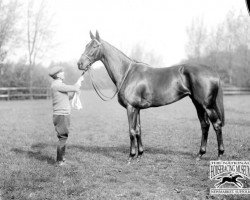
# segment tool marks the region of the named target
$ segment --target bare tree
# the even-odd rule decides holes
[[[244,62],[244,66],[248,66],[249,64],[250,58],[249,60],[249,55],[250,39],[250,23],[249,16],[243,15],[245,14],[240,13],[238,17],[237,16],[237,21],[238,29],[237,27],[238,33],[238,37],[237,37],[239,41],[238,42],[238,46],[242,47],[243,52],[242,53],[242,62]]]
[[[248,56],[250,41],[249,35],[250,33],[250,25],[249,16],[244,15],[233,10],[230,10],[227,15],[224,23],[225,25],[224,49],[227,53],[227,64],[229,75],[229,83],[232,84],[233,82],[233,78],[235,75],[234,71],[236,67],[241,66],[246,67],[248,64]]]
[[[226,50],[228,53],[228,65],[229,79],[229,83],[232,84],[233,68],[232,70],[233,60],[233,52],[236,47],[237,35],[237,23],[235,23],[235,13],[232,11],[230,11],[227,15],[225,25],[226,23],[226,28],[227,30],[225,40],[225,44]]]
[[[206,64],[211,66],[215,66],[224,78],[225,83],[233,84],[242,86],[250,84],[250,80],[249,76],[250,72],[250,60],[249,56],[250,52],[250,23],[249,16],[240,12],[234,10],[230,10],[226,16],[225,20],[211,31],[209,32],[208,36],[200,33],[204,33],[202,26],[199,26],[199,23],[193,23],[187,30],[189,40],[186,47],[187,53],[189,57],[189,61],[195,61],[199,60],[200,63]],[[207,36],[205,37],[198,37],[202,35]],[[205,40],[200,40],[199,38],[203,38]],[[200,56],[200,52],[202,52],[202,56]],[[202,44],[201,46],[198,44]]]
[[[17,29],[16,24],[18,20],[17,15],[17,11],[18,5],[17,0],[13,0],[9,1],[0,0],[0,62],[2,62],[6,57],[8,52],[12,46],[11,43],[14,41],[17,34]]]
[[[29,76],[30,82],[29,80],[30,91],[33,84],[33,71],[36,64],[37,57],[41,58],[43,57],[43,53],[48,50],[48,48],[50,44],[51,35],[52,31],[51,26],[52,18],[53,17],[48,14],[46,5],[47,5],[45,0],[38,1],[32,0],[28,0],[27,9],[27,46],[28,52],[29,72]]]
[[[205,26],[202,18],[196,18],[192,20],[191,26],[188,27],[186,31],[187,31],[188,38],[188,42],[186,46],[186,52],[189,58],[192,57],[197,59],[197,61],[199,61],[203,50],[205,48],[207,36],[207,30]]]
[[[209,34],[208,39],[206,46],[204,50],[204,55],[208,55],[210,58],[211,65],[216,68],[218,68],[219,67],[220,57],[219,53],[223,50],[224,43],[225,29],[224,24],[219,24],[215,29],[211,30]]]
[[[43,54],[43,53],[47,51],[50,44],[51,37],[52,31],[51,25],[52,17],[47,12],[46,1],[44,0],[40,1],[38,6],[36,3],[39,1],[30,0],[28,1],[27,10],[27,37],[28,57],[29,65],[32,66],[36,64],[36,61],[38,57],[42,58]]]
[[[140,44],[138,43],[133,47],[131,51],[130,56],[131,57],[136,60],[138,61],[147,63],[153,66],[160,67],[158,66],[163,66],[163,59],[160,55],[156,55],[153,51],[146,51],[144,47]]]
[[[143,60],[144,55],[143,48],[141,44],[138,43],[134,46],[133,47],[130,53],[130,57],[131,57],[136,60],[142,62]]]

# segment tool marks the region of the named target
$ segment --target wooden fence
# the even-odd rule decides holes
[[[229,86],[231,87],[223,87],[223,94],[226,95],[250,95],[250,87],[235,87]]]
[[[34,87],[30,88],[26,87],[0,87],[0,100],[13,100],[32,99],[47,99],[51,98],[51,92],[50,88],[44,87]],[[248,87],[233,87],[229,86],[231,87],[223,87],[223,94],[226,95],[250,95],[250,88]]]
[[[12,100],[31,99],[47,99],[51,97],[51,93],[50,88],[44,87],[30,87],[32,88],[26,87],[0,87],[0,100]]]

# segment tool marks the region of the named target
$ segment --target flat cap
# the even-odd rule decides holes
[[[52,76],[56,75],[58,73],[63,71],[63,68],[59,66],[55,66],[49,69],[49,75]]]

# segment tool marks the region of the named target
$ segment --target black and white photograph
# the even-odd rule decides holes
[[[0,200],[176,200],[250,200],[250,195],[250,3],[246,0],[107,0],[0,0]]]

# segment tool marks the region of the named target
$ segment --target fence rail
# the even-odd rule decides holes
[[[250,95],[250,87],[223,87],[223,94],[226,95]]]
[[[51,93],[50,88],[44,87],[30,87],[32,88],[26,87],[0,87],[0,100],[11,100],[30,99],[48,99],[51,97]]]
[[[44,87],[31,87],[33,88],[25,87],[0,87],[0,100],[12,100],[31,99],[47,99],[51,98],[51,92],[50,88]],[[250,88],[248,87],[223,87],[223,94],[226,95],[250,95]]]

